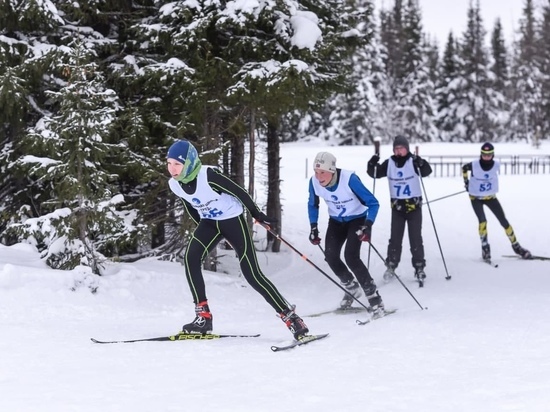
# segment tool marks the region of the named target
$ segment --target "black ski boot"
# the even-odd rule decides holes
[[[354,280],[351,280],[345,283],[342,283],[342,285],[347,291],[342,299],[340,305],[340,309],[343,310],[349,309],[351,307],[354,300],[353,298],[358,298],[362,295],[362,291],[358,282]]]
[[[381,297],[378,292],[374,280],[369,281],[371,282],[362,287],[368,300],[370,306],[372,310],[371,312],[373,318],[377,318],[381,317],[385,315],[384,304]]]
[[[512,244],[512,247],[515,253],[522,257],[524,259],[530,259],[532,256],[531,252],[527,250],[520,246],[521,245],[517,242],[516,242]]]
[[[206,300],[196,305],[195,310],[196,316],[194,320],[190,323],[183,325],[181,333],[188,334],[211,334],[213,327],[213,317],[210,311]]]
[[[294,311],[294,307],[287,309],[281,313],[279,315],[291,332],[296,340],[299,340],[305,336],[309,332],[308,328],[304,322]]]
[[[425,278],[426,280],[426,274],[423,267],[417,267],[415,270],[415,278],[419,280],[420,281],[424,281]]]
[[[491,261],[491,257],[490,246],[487,242],[486,244],[482,244],[482,258],[485,262],[489,262]]]

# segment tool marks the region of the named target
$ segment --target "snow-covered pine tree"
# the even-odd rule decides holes
[[[538,47],[536,33],[537,21],[532,0],[525,0],[525,5],[520,23],[519,37],[513,58],[513,67],[511,81],[513,88],[510,129],[513,139],[523,139],[530,141],[534,133],[542,124],[542,114],[540,107],[542,100],[542,89],[543,75],[540,70],[538,56]]]
[[[458,120],[453,114],[453,107],[456,101],[456,96],[459,95],[459,91],[461,82],[459,77],[460,69],[462,62],[458,54],[458,44],[451,31],[448,36],[443,55],[439,78],[436,83],[435,97],[437,104],[437,114],[435,123],[438,128],[441,140],[446,141],[452,141],[453,137],[453,132],[458,124]]]
[[[38,247],[49,266],[62,269],[71,269],[79,265],[89,266],[94,274],[101,274],[103,255],[99,252],[131,239],[133,215],[129,213],[120,213],[116,207],[125,200],[118,192],[117,177],[109,171],[110,161],[117,152],[124,149],[119,145],[109,143],[109,137],[115,121],[118,99],[114,91],[105,87],[103,75],[91,58],[91,52],[81,41],[76,41],[64,50],[67,62],[61,69],[67,80],[60,90],[46,92],[59,107],[55,113],[47,114],[29,131],[22,144],[28,154],[15,161],[17,166],[24,170],[32,183],[28,189],[35,193],[45,191],[49,194],[39,205],[39,217],[26,217],[27,208],[20,208],[18,220],[8,226],[8,231],[16,233],[20,241],[32,242]]]
[[[378,133],[374,126],[373,121],[376,117],[373,110],[377,102],[377,98],[372,81],[379,74],[383,63],[381,62],[378,48],[379,44],[376,40],[376,27],[372,13],[373,8],[371,0],[356,1],[357,24],[356,29],[362,34],[363,42],[349,58],[346,66],[350,66],[350,72],[347,78],[345,89],[331,96],[322,110],[327,115],[318,117],[323,123],[317,134],[321,139],[330,140],[332,144],[346,145],[356,145],[369,144]]]
[[[449,107],[449,116],[456,118],[456,126],[450,133],[452,141],[472,141],[477,142],[485,140],[491,140],[494,136],[489,119],[492,117],[491,96],[490,88],[491,86],[488,68],[488,51],[484,42],[486,32],[484,30],[479,3],[475,5],[471,4],[468,10],[467,28],[463,34],[460,44],[459,54],[462,62],[457,78],[453,81],[457,83],[453,89],[456,93],[454,102]]]
[[[3,242],[10,243],[15,241],[4,232],[15,212],[30,200],[26,188],[26,177],[18,174],[11,166],[22,153],[19,143],[28,126],[35,123],[41,116],[44,109],[43,103],[47,101],[44,92],[55,80],[46,74],[52,62],[50,51],[57,47],[48,35],[64,22],[55,6],[50,1],[32,2],[21,2],[1,1],[0,6],[0,108],[0,174],[0,198],[2,202],[0,206],[0,230]]]
[[[159,2],[157,14],[134,27],[142,32],[140,45],[151,53],[140,59],[138,68],[148,77],[154,68],[163,72],[170,63],[176,63],[184,75],[178,77],[179,81],[174,81],[174,76],[166,75],[160,79],[166,82],[161,89],[168,89],[171,113],[168,124],[175,126],[178,136],[187,136],[199,144],[202,150],[222,149],[229,142],[231,149],[229,174],[244,186],[244,142],[255,127],[264,133],[269,123],[272,131],[279,128],[286,114],[294,110],[303,112],[318,104],[342,85],[349,68],[343,63],[360,36],[353,24],[355,13],[352,7],[339,0],[316,2],[288,0],[277,2],[263,0],[253,4],[216,2]],[[267,150],[273,156],[268,159],[269,169],[278,170],[279,156],[276,151]],[[275,216],[280,213],[280,207],[272,207]],[[155,95],[148,89],[148,97]],[[268,179],[278,181],[275,176]]]
[[[542,16],[538,38],[538,58],[540,67],[541,79],[541,106],[542,114],[540,120],[540,129],[535,131],[537,140],[534,144],[540,144],[540,139],[550,139],[550,1],[547,1],[542,7]]]
[[[435,124],[435,110],[434,93],[435,87],[431,77],[428,52],[430,47],[425,38],[421,22],[421,15],[418,0],[407,0],[403,16],[402,39],[402,51],[400,63],[402,75],[397,86],[395,96],[398,103],[394,115],[394,124],[400,124],[401,133],[408,137],[413,141],[433,141],[437,139],[438,133]]]
[[[510,136],[509,124],[510,102],[507,95],[510,86],[509,78],[508,55],[503,35],[502,25],[500,19],[496,19],[494,27],[491,37],[491,62],[489,70],[490,78],[490,85],[491,107],[489,119],[495,138],[499,140],[508,140]]]

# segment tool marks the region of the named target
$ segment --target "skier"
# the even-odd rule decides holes
[[[325,238],[325,259],[331,269],[339,279],[347,292],[341,302],[340,308],[344,310],[350,308],[353,302],[353,297],[357,298],[361,296],[363,289],[373,311],[373,316],[382,316],[384,312],[384,305],[377,289],[376,285],[367,268],[360,257],[360,249],[363,242],[370,242],[371,232],[379,207],[379,203],[354,172],[336,167],[336,157],[328,152],[321,152],[316,155],[313,165],[315,176],[310,179],[309,186],[308,212],[311,230],[309,237],[310,242],[314,245],[319,245],[321,241],[318,228],[319,206],[319,198],[323,198],[328,207],[329,220]],[[345,265],[340,256],[345,243],[344,253]]]
[[[525,259],[531,258],[531,253],[522,247],[517,240],[513,229],[506,218],[502,207],[496,196],[499,188],[499,183],[498,176],[500,164],[499,160],[494,160],[494,146],[488,142],[482,145],[480,159],[463,165],[462,170],[465,187],[469,194],[472,206],[479,222],[478,230],[482,247],[482,259],[490,263],[491,258],[490,247],[488,242],[487,221],[483,206],[486,205],[493,213],[505,231],[515,253]],[[469,171],[471,176],[469,179]]]
[[[247,192],[215,167],[202,165],[196,149],[189,141],[179,140],[170,146],[167,153],[167,167],[170,175],[169,186],[172,192],[182,199],[185,209],[197,225],[187,246],[184,257],[186,276],[195,305],[195,319],[182,327],[182,333],[190,333],[207,334],[212,332],[213,317],[208,304],[201,266],[203,260],[216,246],[223,237],[229,242],[237,254],[242,272],[247,281],[275,310],[298,341],[308,333],[308,328],[302,319],[298,316],[272,283],[261,271],[255,250],[255,247],[244,216],[244,208],[248,209],[254,219],[264,225],[272,226],[273,220],[262,213]]]
[[[431,174],[432,169],[428,162],[418,156],[413,156],[409,150],[409,141],[403,136],[399,135],[394,139],[393,146],[394,155],[385,160],[382,164],[378,164],[380,159],[378,155],[374,155],[368,162],[367,171],[368,175],[373,178],[379,178],[388,177],[392,209],[391,220],[391,233],[387,252],[386,265],[386,270],[383,277],[387,283],[395,277],[395,270],[400,262],[405,225],[407,224],[410,247],[412,258],[412,265],[415,271],[415,276],[421,283],[426,278],[425,267],[426,266],[422,235],[422,195],[420,178]]]

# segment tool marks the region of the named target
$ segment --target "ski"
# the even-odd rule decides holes
[[[398,310],[396,309],[390,309],[385,311],[383,316],[373,316],[370,318],[364,321],[359,320],[355,320],[358,325],[365,325],[375,320],[381,319],[389,315],[393,314]]]
[[[304,317],[318,317],[329,314],[339,314],[337,315],[353,313],[369,312],[369,314],[372,310],[371,306],[366,309],[363,307],[350,307],[346,309],[338,308],[326,311],[324,311],[303,316]]]
[[[542,261],[550,260],[550,257],[540,256],[532,255],[531,257],[527,258],[522,258],[521,256],[517,255],[503,255],[503,257],[510,258],[516,258],[522,260],[544,260]]]
[[[303,337],[299,340],[295,340],[291,343],[287,345],[277,346],[271,346],[271,350],[275,352],[283,351],[291,349],[300,346],[305,345],[314,341],[320,340],[325,338],[329,336],[327,332],[326,334],[312,335],[307,335]]]
[[[247,335],[235,334],[176,334],[178,335],[166,336],[161,336],[157,337],[136,339],[128,340],[112,340],[104,341],[93,338],[91,338],[92,342],[100,344],[130,343],[141,342],[166,341],[200,340],[212,340],[224,338],[250,338],[259,337],[260,334]]]

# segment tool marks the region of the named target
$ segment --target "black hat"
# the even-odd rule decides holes
[[[401,135],[399,135],[395,137],[393,144],[393,146],[394,150],[396,146],[401,146],[405,147],[409,152],[409,143],[407,139],[403,136]]]
[[[494,147],[491,143],[487,142],[483,144],[481,148],[481,154],[484,155],[494,155]]]

